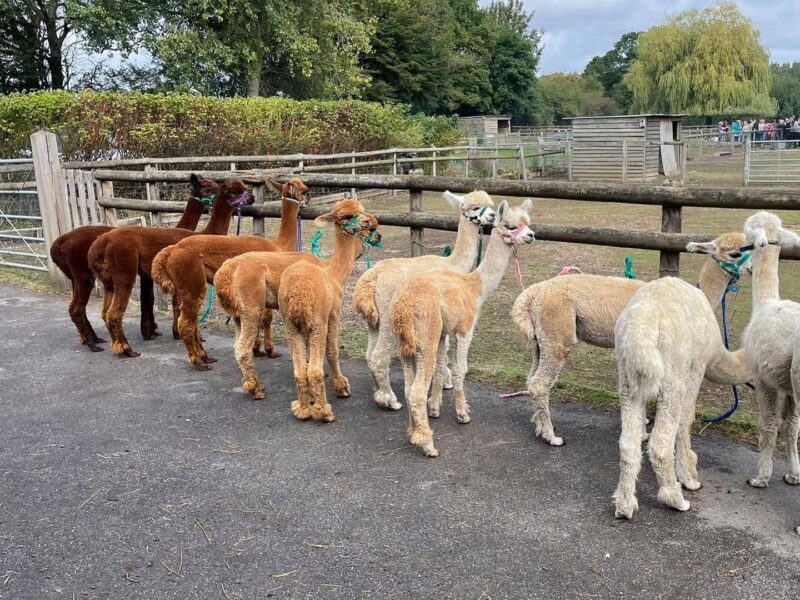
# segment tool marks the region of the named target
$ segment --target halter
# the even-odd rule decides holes
[[[508,235],[503,235],[504,241],[512,245],[512,250],[513,254],[516,277],[521,289],[524,289],[523,276],[520,263],[518,256],[518,251],[517,240],[524,230],[528,228],[530,224],[522,222]]]
[[[213,205],[213,201],[216,196],[194,196],[193,194],[192,198],[198,201],[203,204],[203,208],[209,208]]]
[[[739,277],[741,267],[751,259],[751,254],[749,251],[745,251],[741,258],[734,262],[723,261],[713,256],[711,257],[716,264],[725,271],[734,276]],[[744,250],[741,247],[740,250]]]
[[[740,251],[751,251],[756,249],[756,246],[753,244],[749,244],[739,248]],[[780,246],[780,242],[778,241],[768,241],[768,245],[773,245]]]
[[[240,233],[241,221],[241,207],[245,205],[248,192],[244,191],[240,196],[229,203],[233,207],[237,207],[237,222],[236,233],[237,237]]]
[[[474,223],[479,224],[483,216],[491,207],[487,205],[481,207],[478,212],[476,216],[472,216],[466,217]]]
[[[517,239],[524,230],[530,226],[526,223],[521,223],[518,227],[508,234],[508,236],[505,235],[503,236],[507,243],[511,243],[516,245]]]

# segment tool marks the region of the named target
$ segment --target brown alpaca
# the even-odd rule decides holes
[[[58,237],[51,246],[50,255],[53,261],[72,283],[73,288],[72,297],[69,307],[69,314],[78,331],[81,344],[88,346],[94,353],[104,350],[97,344],[105,342],[96,335],[86,314],[86,308],[96,279],[89,266],[88,257],[89,249],[96,239],[115,228],[108,226],[81,226]],[[198,224],[204,208],[201,198],[215,197],[219,187],[214,181],[192,177],[190,196],[183,214],[174,228],[194,230]],[[140,297],[142,309],[141,319],[141,332],[157,330],[153,315],[153,304],[152,285],[148,287],[144,282],[140,287]],[[173,314],[173,332],[177,335],[177,315]]]
[[[406,279],[398,289],[390,304],[391,323],[403,365],[405,380],[405,394],[409,409],[409,442],[418,446],[430,457],[438,456],[438,450],[434,447],[433,436],[427,416],[438,417],[446,368],[446,338],[450,336],[456,339],[456,355],[452,371],[454,398],[458,421],[465,424],[471,421],[470,411],[463,388],[469,349],[481,306],[498,287],[506,270],[507,264],[519,244],[534,242],[534,235],[529,226],[530,199],[519,207],[510,208],[505,200],[498,207],[495,223],[483,263],[468,275],[450,271],[438,272],[431,275],[419,274]],[[431,394],[426,413],[426,397],[430,388]]]
[[[335,417],[325,393],[323,362],[326,355],[332,372],[331,383],[338,396],[350,396],[349,382],[338,369],[338,334],[342,307],[343,285],[352,272],[356,257],[364,244],[374,245],[380,243],[380,234],[376,233],[377,221],[374,216],[363,213],[363,208],[357,201],[351,201],[350,206],[339,206],[339,211],[320,216],[314,222],[321,226],[327,222],[337,223],[335,255],[323,266],[300,261],[288,267],[281,276],[278,291],[278,304],[285,323],[287,339],[291,350],[298,397],[290,406],[297,419],[305,420],[310,417],[325,422],[335,421]]]
[[[278,309],[278,289],[283,272],[292,264],[301,261],[323,266],[328,261],[305,252],[249,252],[225,261],[214,277],[214,284],[220,304],[225,312],[234,318],[236,330],[235,356],[243,374],[242,387],[253,395],[253,399],[265,399],[265,392],[254,370],[252,348],[258,333],[259,322],[264,308]],[[362,210],[359,203],[357,211],[353,206],[354,200],[346,199],[335,204],[330,213],[344,217],[349,214],[351,218]],[[337,396],[349,396],[349,389],[335,389]],[[337,221],[335,225],[337,239],[345,223]],[[338,362],[331,368],[334,377],[340,374]]]
[[[154,256],[164,248],[196,233],[184,230],[159,228],[119,228],[104,234],[92,245],[89,254],[89,263],[92,270],[104,285],[105,293],[102,314],[111,338],[111,349],[114,353],[131,357],[140,356],[131,347],[123,331],[122,322],[137,274],[152,288],[151,267]],[[242,181],[234,180],[222,184],[213,202],[210,218],[206,228],[200,233],[222,235],[227,233],[234,208],[244,203],[252,204],[253,198]],[[144,340],[151,339],[157,332],[150,330],[143,333]]]
[[[152,278],[165,292],[172,295],[179,308],[178,331],[187,349],[189,362],[199,370],[210,370],[209,363],[217,362],[205,350],[200,339],[199,326],[199,313],[205,297],[208,284],[212,283],[215,274],[225,260],[251,251],[291,251],[297,249],[297,222],[300,205],[306,203],[308,189],[298,177],[282,185],[268,180],[282,195],[282,213],[279,234],[275,240],[268,240],[258,236],[239,236],[198,235],[187,238],[160,251],[155,257],[152,264]],[[272,309],[265,309],[262,316],[266,354],[269,358],[281,356],[274,349],[271,332]],[[259,339],[255,340],[254,355],[263,355],[259,350]]]

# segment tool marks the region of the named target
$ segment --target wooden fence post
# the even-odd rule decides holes
[[[61,166],[56,135],[50,132],[38,131],[30,137],[35,176],[46,250],[49,276],[54,287],[60,291],[68,291],[70,287],[69,281],[49,257],[49,250],[53,242],[57,237],[72,229],[67,217],[68,213],[63,183],[63,174]]]
[[[146,197],[149,202],[160,201],[160,191],[157,183],[146,183]],[[160,227],[163,225],[161,212],[150,212],[149,215],[150,227]],[[152,172],[158,170],[151,165],[146,165],[144,170],[147,172]]]
[[[628,149],[627,140],[622,140],[622,181],[623,183],[627,182],[627,175]]]
[[[681,229],[682,211],[680,206],[662,206],[662,224],[661,231],[671,233],[681,233]],[[660,251],[659,277],[672,276],[679,277],[680,253],[672,251]]]
[[[356,188],[351,188],[350,193],[351,198],[356,198],[357,191]],[[351,163],[354,165],[356,164],[356,157],[354,154],[351,158]],[[351,169],[351,175],[356,175],[356,167],[354,166]],[[355,152],[354,150],[353,153]]]
[[[518,147],[518,151],[520,168],[520,178],[524,181],[528,180],[527,176],[527,172],[525,159],[524,148],[520,140]]]
[[[397,175],[398,167],[398,155],[396,151],[393,151],[392,156],[393,163],[392,164],[392,175],[395,176]],[[395,197],[397,196],[397,189],[392,189],[392,196]]]
[[[254,205],[264,204],[266,195],[265,187],[263,184],[253,186],[252,190],[254,198]],[[265,235],[265,221],[264,217],[253,217],[253,235],[264,237]]]
[[[411,253],[412,257],[421,256],[424,252],[424,234],[423,236],[424,229],[419,227],[411,227],[410,231]],[[409,194],[410,208],[410,212],[421,212],[423,209],[423,195],[421,190],[410,190]]]
[[[432,162],[432,176],[437,176],[437,163],[436,159],[438,154],[435,150],[432,153],[432,158],[434,159]]]

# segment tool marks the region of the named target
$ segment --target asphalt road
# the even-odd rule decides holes
[[[172,598],[458,598],[796,598],[800,572],[800,537],[792,531],[800,521],[800,491],[781,482],[786,462],[778,459],[771,487],[755,491],[744,483],[757,467],[754,449],[713,438],[694,438],[705,488],[689,495],[691,512],[678,514],[656,503],[653,471],[646,464],[639,482],[640,511],[630,523],[614,520],[610,499],[617,477],[618,415],[571,404],[555,404],[555,421],[568,444],[554,449],[534,439],[525,398],[499,400],[497,390],[468,383],[473,423],[459,426],[447,397],[440,420],[433,422],[441,458],[427,459],[405,443],[406,414],[381,410],[371,402],[371,386],[363,361],[346,361],[343,367],[352,384],[353,398],[334,401],[338,421],[328,425],[296,421],[288,407],[294,391],[289,359],[257,359],[268,391],[267,401],[251,402],[241,390],[230,335],[206,333],[207,346],[220,360],[209,373],[197,372],[186,362],[182,345],[168,336],[145,344],[134,321],[125,321],[135,349],[144,352],[140,358],[125,359],[80,348],[63,297],[41,296],[0,284],[0,599]],[[94,308],[90,318],[103,330]]]

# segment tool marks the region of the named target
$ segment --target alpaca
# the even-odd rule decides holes
[[[620,440],[620,479],[613,497],[616,517],[631,518],[638,507],[635,491],[636,480],[641,466],[641,449],[646,401],[657,397],[657,412],[649,440],[648,453],[659,484],[658,499],[681,512],[691,507],[682,495],[680,483],[691,491],[702,487],[697,478],[697,456],[691,449],[691,424],[694,419],[696,397],[704,377],[715,383],[740,384],[750,380],[752,372],[743,349],[732,353],[725,349],[714,313],[702,291],[678,278],[666,277],[646,284],[636,291],[616,322],[615,333],[622,429]]]
[[[138,273],[144,285],[152,289],[151,267],[154,256],[162,249],[196,233],[185,230],[158,228],[117,228],[100,236],[91,247],[89,253],[89,263],[92,270],[103,284],[105,292],[102,315],[112,340],[111,349],[115,354],[131,357],[140,356],[131,347],[122,327],[122,320]],[[222,183],[213,202],[210,219],[202,234],[226,235],[234,208],[243,204],[252,204],[253,197],[241,181],[235,180]],[[150,330],[145,332],[144,339],[151,339],[156,331]]]
[[[198,322],[200,310],[206,294],[207,284],[213,283],[213,277],[224,261],[232,257],[251,251],[291,251],[297,248],[297,222],[300,206],[306,203],[308,190],[305,184],[297,177],[282,185],[270,179],[269,183],[280,192],[282,197],[281,223],[278,237],[274,240],[268,240],[258,236],[238,236],[200,235],[189,237],[160,251],[153,260],[152,277],[165,293],[172,294],[179,306],[178,330],[187,350],[189,362],[199,370],[209,370],[216,360],[208,355],[201,342]],[[262,318],[266,355],[272,358],[281,356],[275,352],[271,332],[272,309],[265,309]],[[254,354],[260,356],[258,337],[255,343]]]
[[[390,300],[408,277],[424,272],[431,273],[442,271],[468,273],[475,265],[482,227],[493,223],[495,216],[492,199],[485,192],[476,190],[464,196],[458,196],[447,191],[442,195],[454,207],[460,210],[458,231],[454,249],[450,257],[422,256],[411,258],[396,258],[381,261],[361,276],[355,286],[353,297],[353,308],[367,321],[369,337],[366,357],[374,382],[374,401],[380,406],[396,410],[402,407],[391,388],[389,373],[394,341],[391,326],[386,320],[382,321],[380,316],[388,314]]]
[[[426,397],[433,382],[429,405],[431,417],[438,416],[445,376],[446,356],[446,336],[456,336],[456,354],[453,369],[454,398],[458,421],[463,424],[471,421],[470,413],[463,387],[469,349],[481,306],[499,285],[509,260],[520,243],[531,244],[534,240],[534,234],[529,227],[529,213],[532,203],[528,199],[519,207],[510,209],[506,200],[499,205],[486,256],[480,266],[469,274],[447,271],[411,276],[401,284],[390,304],[391,326],[396,339],[404,370],[406,399],[409,405],[409,443],[419,446],[428,457],[438,457],[426,410]]]
[[[96,239],[115,228],[109,226],[91,225],[76,228],[58,237],[51,246],[50,255],[53,261],[72,283],[73,288],[69,311],[70,317],[78,331],[81,345],[87,345],[92,352],[99,352],[104,350],[97,344],[105,342],[97,336],[86,314],[86,308],[96,279],[89,266],[88,257],[89,249]],[[175,228],[194,230],[198,224],[204,208],[203,200],[213,198],[219,189],[215,182],[192,175],[189,200],[180,219]],[[140,289],[142,312],[141,330],[143,334],[147,331],[154,331],[158,328],[152,316],[152,286],[142,285]],[[173,331],[177,334],[177,314],[173,314]]]
[[[255,371],[252,358],[252,345],[257,336],[261,314],[264,308],[278,309],[278,289],[282,273],[292,264],[302,261],[321,266],[326,265],[331,259],[323,259],[306,252],[250,252],[226,260],[214,275],[214,285],[221,306],[226,313],[234,318],[236,340],[235,345],[235,356],[243,375],[242,387],[251,394],[254,400],[265,399],[265,391]],[[337,241],[342,235],[350,237],[353,226],[349,224],[364,211],[358,200],[346,199],[338,202],[331,209],[334,222]],[[350,395],[349,387],[341,376],[337,355],[329,357],[334,391],[338,397],[346,397]],[[358,231],[358,237],[368,237],[369,231]]]
[[[595,346],[614,348],[614,327],[619,315],[635,292],[646,283],[642,281],[617,277],[577,274],[557,277],[530,286],[517,297],[511,312],[512,319],[528,341],[532,343],[532,365],[528,378],[528,390],[535,410],[531,421],[535,426],[535,433],[553,446],[562,446],[563,438],[555,435],[549,411],[549,395],[568,359],[580,340]],[[699,286],[713,308],[720,303],[729,283],[748,259],[740,250],[745,241],[741,232],[726,233],[708,243],[689,243],[687,250],[710,255],[701,272]]]
[[[747,219],[744,229],[747,242],[753,246],[753,313],[744,334],[744,347],[752,366],[760,415],[759,430],[759,447],[760,455],[757,475],[747,481],[750,486],[758,488],[767,487],[773,471],[773,456],[778,430],[783,424],[790,470],[783,477],[784,482],[791,485],[800,485],[800,462],[798,458],[798,434],[800,430],[800,304],[787,300],[780,300],[778,270],[781,247],[791,247],[800,244],[800,238],[794,233],[783,229],[780,219],[771,213],[759,212]]]
[[[338,214],[330,213],[316,218],[315,223],[320,226],[328,222],[342,222],[346,228],[337,228],[335,255],[323,266],[299,261],[289,266],[281,275],[278,291],[278,304],[285,323],[287,339],[292,352],[295,379],[298,397],[290,406],[297,419],[305,420],[310,417],[325,422],[335,421],[334,413],[326,397],[323,364],[326,355],[333,374],[331,380],[332,387],[349,397],[349,381],[338,369],[338,333],[342,307],[343,285],[352,272],[357,255],[364,244],[375,245],[380,242],[380,234],[376,232],[377,222],[374,216],[363,213],[363,208],[354,200],[352,208]],[[370,232],[364,239],[363,232]]]

